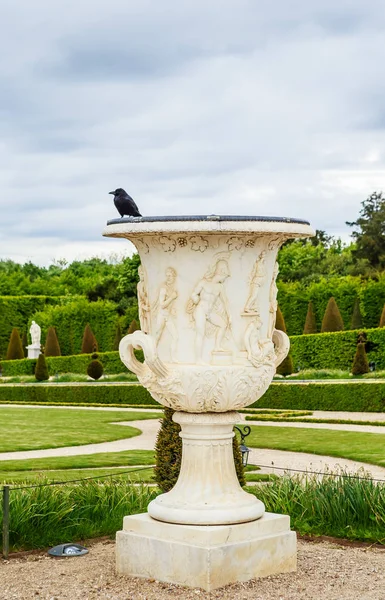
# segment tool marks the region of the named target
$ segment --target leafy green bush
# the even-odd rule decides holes
[[[88,364],[87,371],[88,376],[95,380],[97,380],[101,378],[103,374],[103,367],[102,363],[98,360],[98,355],[95,353],[91,355],[93,360]]]
[[[365,346],[365,342],[358,342],[357,347],[352,367],[352,374],[356,376],[358,375],[362,375],[369,372],[369,365],[366,353]]]
[[[308,307],[303,333],[304,335],[309,334],[313,334],[317,333],[316,318],[314,310],[313,302],[309,302]]]
[[[45,381],[49,379],[49,375],[48,368],[45,357],[43,353],[40,353],[40,354],[37,360],[35,371],[35,377],[37,381]]]
[[[46,358],[49,370],[52,374],[59,373],[85,373],[90,359],[90,354],[81,355],[50,357]],[[1,361],[2,374],[4,377],[26,375],[33,375],[35,371],[36,360],[26,359],[11,361]],[[99,353],[99,359],[103,365],[105,373],[111,374],[124,372],[126,369],[121,360],[118,352],[107,352],[103,353]],[[136,357],[139,361],[143,362],[143,352],[139,350],[134,352]]]
[[[342,317],[339,309],[334,297],[331,297],[328,302],[322,322],[321,327],[321,333],[340,331],[344,329],[344,325]]]
[[[338,369],[350,371],[356,350],[358,331],[342,331],[340,332],[295,336],[290,337],[291,345],[291,352],[294,362],[294,368],[307,369]],[[366,348],[368,360],[376,363],[376,370],[385,369],[385,329],[381,328],[365,330],[367,341]]]
[[[272,383],[267,391],[258,402],[250,406],[254,408],[268,408],[281,409],[304,410],[345,411],[370,412],[385,412],[385,383],[356,383],[352,382],[340,384],[336,383],[297,383],[293,384],[286,382],[284,383]]]
[[[353,330],[359,329],[363,327],[362,314],[361,316],[360,305],[360,301],[358,297],[357,297],[354,304],[351,323],[350,324],[350,329]]]
[[[46,357],[51,356],[61,356],[60,348],[55,328],[53,327],[49,327],[47,333],[46,340],[44,348],[44,353]]]
[[[115,404],[144,405],[159,406],[146,389],[139,385],[132,385],[128,384],[115,385],[105,384],[98,382],[89,382],[88,384],[76,385],[67,385],[63,384],[57,385],[53,383],[45,384],[22,386],[12,386],[0,385],[0,401],[15,402],[42,402],[56,404],[76,403],[83,404]]]
[[[16,360],[24,358],[24,352],[19,332],[17,328],[13,328],[11,334],[7,350],[6,359],[9,360]]]

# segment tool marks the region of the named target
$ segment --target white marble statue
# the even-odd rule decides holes
[[[34,346],[39,346],[40,348],[41,338],[41,329],[39,325],[33,320],[30,329],[31,341],[32,339],[31,344]]]
[[[176,270],[171,267],[167,267],[165,274],[165,280],[161,285],[159,292],[157,305],[158,311],[155,338],[156,345],[157,347],[165,331],[168,332],[170,340],[170,355],[171,361],[175,361],[176,357],[176,352],[178,339],[178,335],[175,323],[175,317],[176,313],[175,304],[178,294],[175,284],[177,275]]]

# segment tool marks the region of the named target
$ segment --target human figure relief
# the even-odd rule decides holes
[[[273,334],[275,326],[277,306],[278,306],[277,300],[277,296],[278,290],[276,283],[277,275],[278,277],[279,267],[278,262],[275,262],[272,279],[270,287],[269,296],[269,315],[268,334],[268,338],[272,339]]]
[[[195,323],[195,348],[196,360],[198,364],[202,364],[203,345],[205,336],[211,333],[215,333],[215,340],[214,351],[218,352],[225,351],[223,344],[227,329],[231,329],[231,320],[228,302],[223,284],[230,275],[228,262],[222,258],[218,257],[215,261],[209,268],[204,276],[199,282],[192,293],[187,306],[187,312],[191,315],[192,319]]]
[[[249,294],[244,307],[244,313],[254,314],[258,312],[258,305],[257,303],[259,291],[264,282],[266,275],[266,271],[265,260],[266,252],[262,251],[259,256],[254,265],[249,281]]]
[[[266,359],[270,360],[274,360],[274,345],[270,339],[261,339],[261,335],[260,331],[262,326],[262,321],[258,313],[248,326],[245,333],[244,340],[248,360],[252,363],[254,367],[258,368],[266,362]]]
[[[31,344],[35,346],[40,346],[41,334],[41,329],[39,325],[34,321],[33,320],[30,329],[31,340],[32,340]]]
[[[156,346],[158,346],[160,340],[165,330],[169,333],[171,338],[170,351],[170,357],[172,362],[176,362],[176,355],[178,336],[177,330],[174,322],[175,312],[176,314],[174,303],[178,295],[175,284],[177,273],[175,269],[171,267],[167,267],[165,274],[166,278],[165,282],[161,285],[157,302],[158,308],[158,312],[156,332],[155,336]]]
[[[139,312],[139,317],[141,326],[141,330],[146,333],[150,333],[150,324],[151,318],[150,307],[148,297],[147,284],[147,280],[144,268],[141,264],[138,268],[139,281],[137,285],[138,302]]]

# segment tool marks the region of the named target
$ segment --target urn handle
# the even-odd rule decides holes
[[[277,368],[288,355],[290,347],[290,342],[289,338],[286,333],[280,330],[274,329],[273,333],[272,340],[274,344],[274,349],[276,357],[275,364]]]
[[[131,334],[127,335],[120,340],[119,349],[120,358],[127,368],[139,377],[147,375],[149,369],[159,378],[166,378],[169,374],[168,369],[159,358],[157,352],[155,340],[152,336],[141,331],[137,330]],[[144,354],[145,361],[142,363],[135,358],[134,349],[142,349]]]

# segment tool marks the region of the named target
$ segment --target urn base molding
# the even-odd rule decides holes
[[[288,516],[271,513],[266,513],[258,520],[244,524],[212,526],[175,525],[154,520],[147,513],[125,517],[122,531],[117,532],[116,545],[116,567],[119,574],[135,577],[148,578],[194,588],[201,588],[209,592],[217,588],[236,582],[244,582],[254,578],[296,571],[296,534],[290,530],[290,520]]]
[[[243,419],[235,410],[227,413],[193,413],[175,412],[172,419],[181,425],[181,436],[183,444],[181,469],[177,482],[171,491],[160,495],[149,504],[148,513],[153,518],[164,522],[192,525],[225,525],[253,521],[261,517],[265,511],[264,504],[253,495],[242,490],[237,477],[233,455],[233,427]]]

